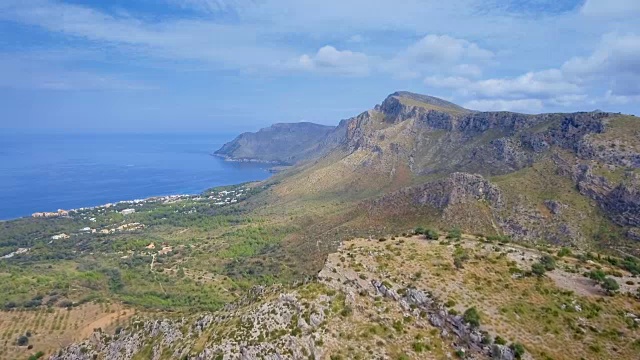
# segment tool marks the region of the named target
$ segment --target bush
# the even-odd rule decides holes
[[[426,350],[429,350],[429,346],[426,344],[422,342],[414,342],[412,345],[413,350],[417,353],[420,353]]]
[[[475,307],[471,307],[466,310],[463,315],[463,320],[470,325],[475,328],[479,326],[480,324],[480,315]]]
[[[569,248],[563,247],[558,251],[557,255],[558,257],[571,256],[572,254],[571,250]]]
[[[20,336],[17,340],[17,345],[20,346],[25,346],[29,343],[29,339],[28,337],[23,335],[24,336]]]
[[[494,340],[494,343],[500,345],[505,345],[507,343],[505,339],[500,336],[496,336]]]
[[[425,229],[421,227],[417,227],[414,231],[415,234],[418,235],[423,234],[425,233]]]
[[[455,227],[450,230],[449,231],[447,235],[447,239],[451,239],[460,240],[462,235],[461,232],[460,228],[456,227]]]
[[[427,229],[424,234],[425,234],[426,238],[432,240],[437,240],[439,237],[439,233],[436,231],[432,229]]]
[[[548,271],[554,270],[556,265],[555,259],[552,256],[548,255],[543,255],[540,260],[540,263],[544,265],[545,269]]]
[[[37,353],[32,355],[28,357],[28,360],[36,360],[44,356],[44,353],[42,351],[38,351]]]
[[[509,347],[513,352],[516,358],[517,359],[521,359],[521,358],[525,353],[526,352],[524,347],[521,343],[515,342],[517,343],[512,343]]]
[[[604,271],[597,269],[599,270],[592,270],[587,274],[589,278],[599,283],[604,281],[606,276],[606,275],[604,272]]]
[[[531,267],[531,271],[533,275],[540,277],[544,276],[546,269],[544,265],[540,263],[533,263]]]
[[[612,294],[619,290],[619,286],[618,282],[614,279],[610,277],[608,277],[604,279],[604,280],[601,284],[602,288],[609,294]]]

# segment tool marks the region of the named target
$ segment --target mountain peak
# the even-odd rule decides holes
[[[396,91],[388,96],[387,99],[394,98],[400,101],[404,106],[415,106],[435,110],[447,112],[453,111],[458,112],[469,112],[471,111],[451,102],[436,97],[404,91]]]

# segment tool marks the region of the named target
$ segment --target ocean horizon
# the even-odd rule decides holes
[[[267,179],[270,175],[266,164],[229,162],[212,155],[222,144],[233,139],[234,134],[208,133],[147,133],[103,134],[81,133],[68,134],[54,133],[7,133],[0,135],[0,220],[8,220],[28,216],[36,212],[44,212],[95,206],[121,201],[180,194],[196,194],[213,187]]]

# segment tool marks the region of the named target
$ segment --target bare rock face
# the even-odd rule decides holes
[[[559,215],[562,214],[563,210],[567,208],[568,206],[556,200],[545,200],[544,203],[551,213],[555,215]]]
[[[512,350],[508,347],[504,345],[494,344],[492,347],[492,359],[501,360],[514,360],[515,356]]]
[[[475,201],[486,201],[494,207],[501,207],[503,204],[500,190],[480,175],[463,173],[454,173],[445,179],[426,184],[419,189],[416,195],[416,202],[420,204],[428,204],[439,209],[444,209],[449,206],[468,203]]]
[[[594,175],[592,167],[584,164],[575,167],[574,172],[574,178],[581,193],[596,201],[609,215],[619,225],[636,227],[640,226],[640,175],[632,173],[628,175],[628,180],[614,187],[606,178]]]
[[[626,225],[636,227],[640,227],[640,174],[633,174],[629,182],[622,183],[617,186],[610,192],[609,192],[604,200],[603,208],[612,214],[613,220],[622,225]]]

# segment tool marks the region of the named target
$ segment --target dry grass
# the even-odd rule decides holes
[[[589,280],[580,275],[561,270],[554,270],[547,278],[512,276],[515,268],[526,270],[540,256],[540,252],[512,245],[487,244],[467,236],[463,241],[450,243],[443,238],[439,241],[428,241],[420,237],[401,238],[385,241],[358,239],[347,242],[340,251],[329,256],[328,266],[338,268],[337,274],[344,274],[348,278],[374,278],[388,281],[397,290],[410,286],[429,291],[444,303],[450,301],[451,308],[461,313],[474,305],[482,314],[482,328],[494,336],[498,335],[511,342],[520,341],[534,358],[571,359],[634,359],[638,352],[640,332],[626,314],[640,314],[640,301],[625,295],[607,296]],[[426,358],[410,350],[411,335],[430,333],[429,325],[422,330],[412,329],[405,336],[392,340],[397,347],[414,358]],[[462,269],[456,269],[453,264],[453,254],[459,246],[471,256]],[[355,315],[353,323],[358,329],[381,315],[364,311]],[[576,259],[564,258],[558,262],[558,268],[575,268]],[[576,291],[571,283],[582,277],[586,292]],[[446,346],[438,346],[439,337],[428,338],[434,349],[451,350]],[[440,358],[443,353],[432,350],[427,358]],[[361,309],[376,309],[374,304],[362,304]],[[394,316],[395,308],[388,314]],[[400,311],[395,316],[403,316]]]
[[[90,303],[69,310],[62,308],[41,308],[31,311],[0,311],[0,359],[24,359],[39,351],[49,354],[58,349],[90,336],[94,330],[99,328],[105,331],[111,330],[120,324],[124,325],[133,314],[132,310],[118,304]],[[29,332],[31,335],[28,343],[34,347],[30,350],[25,346],[16,346],[16,340]]]

